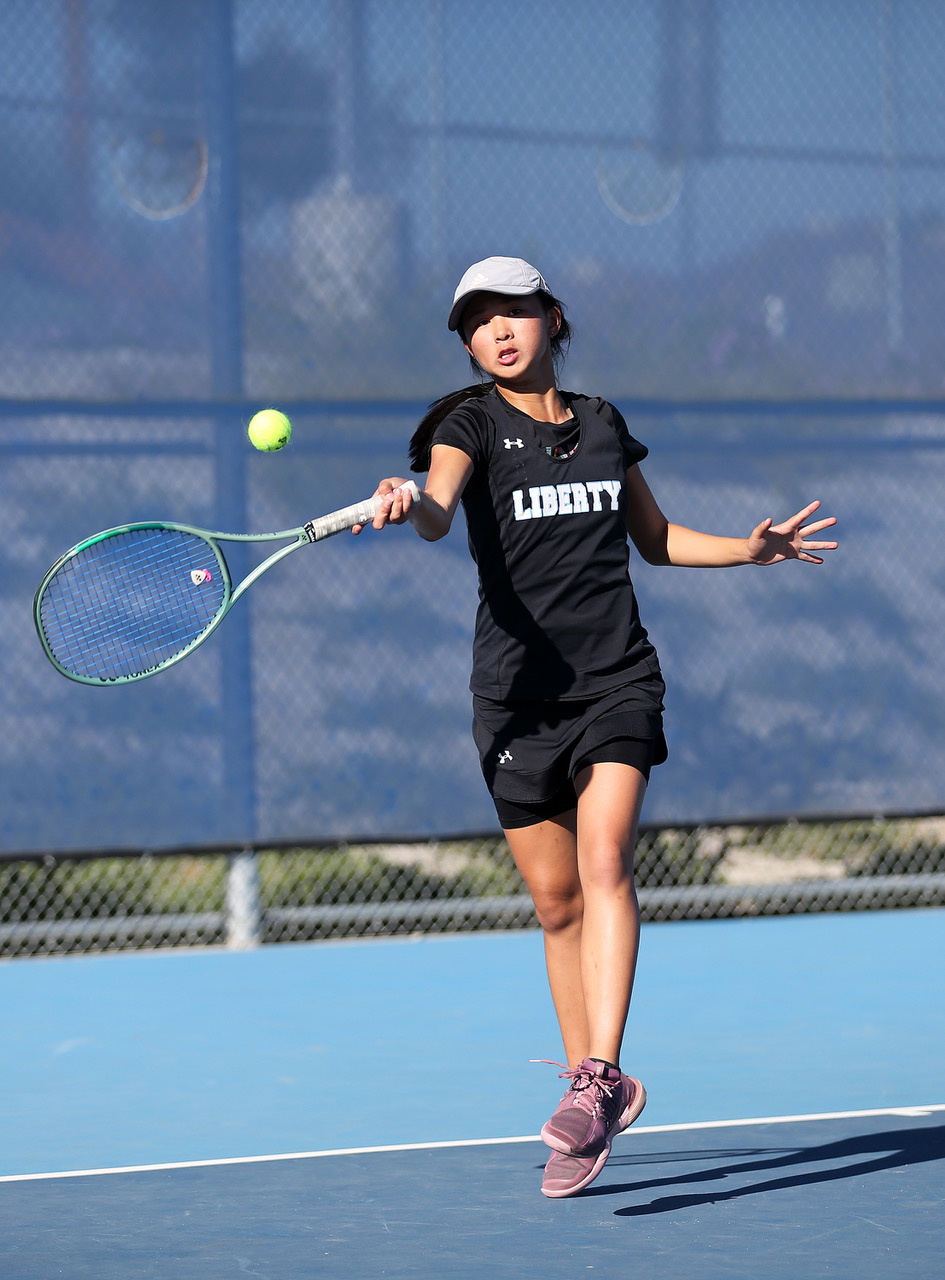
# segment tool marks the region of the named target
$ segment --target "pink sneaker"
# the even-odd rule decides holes
[[[576,1194],[592,1183],[603,1169],[610,1152],[611,1144],[607,1142],[604,1149],[596,1156],[580,1156],[566,1155],[553,1150],[544,1170],[541,1191],[548,1198],[564,1198]]]
[[[571,1077],[571,1084],[552,1116],[540,1132],[545,1143],[561,1154],[574,1157],[591,1157],[609,1150],[612,1139],[635,1121],[645,1107],[646,1093],[640,1081],[626,1075],[596,1059],[585,1058],[575,1070],[564,1069],[560,1078]]]

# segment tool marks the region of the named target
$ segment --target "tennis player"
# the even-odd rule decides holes
[[[656,652],[642,626],[629,573],[629,538],[648,564],[691,566],[773,565],[789,558],[816,564],[836,542],[809,540],[836,521],[831,517],[810,521],[818,501],[778,525],[766,518],[745,538],[713,536],[668,522],[639,470],[648,449],[632,437],[620,413],[604,399],[562,391],[555,374],[572,336],[563,308],[535,267],[519,258],[493,257],[470,266],[455,291],[447,327],[458,333],[481,381],[436,401],[410,441],[411,469],[428,474],[413,524],[421,537],[432,542],[446,535],[461,501],[480,584],[472,666],[473,734],[501,826],[535,905],[543,934],[548,977],[565,1050],[569,1087],[541,1134],[551,1149],[541,1188],[551,1198],[570,1196],[592,1183],[604,1166],[614,1137],[640,1116],[646,1097],[641,1081],[621,1071],[620,1057],[638,953],[639,915],[633,871],[635,837],[650,769],[667,759],[662,724],[664,685]],[[372,525],[402,524],[412,508],[401,477],[387,477],[376,488],[384,501]]]

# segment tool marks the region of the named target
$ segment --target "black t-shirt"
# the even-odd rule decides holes
[[[573,425],[543,424],[510,407],[496,390],[464,404],[439,424],[432,443],[460,448],[473,461],[473,471],[462,496],[471,552],[479,570],[480,586],[470,689],[480,696],[502,701],[587,698],[658,671],[658,658],[640,622],[629,572],[625,482],[627,469],[647,456],[647,448],[632,438],[620,413],[604,400],[561,392],[576,421]]]

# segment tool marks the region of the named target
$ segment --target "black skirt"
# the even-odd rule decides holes
[[[587,764],[607,759],[606,746],[633,739],[651,744],[649,759],[653,765],[666,761],[667,753],[662,721],[664,682],[658,673],[585,700],[541,700],[498,702],[474,696],[473,734],[479,753],[483,775],[492,796],[522,804],[546,802],[571,783],[576,773]],[[615,748],[613,758],[622,763],[626,754]]]

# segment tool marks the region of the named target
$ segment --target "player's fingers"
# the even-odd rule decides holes
[[[380,501],[378,507],[372,522],[372,527],[377,530],[382,530],[389,521],[394,499],[392,491],[388,489],[387,493],[379,494]]]
[[[816,500],[781,523],[773,527],[773,532],[781,534],[794,534],[811,514],[821,506],[820,500]]]
[[[406,486],[395,488],[391,495],[391,505],[388,518],[391,523],[403,524],[408,519],[413,503],[411,491]]]
[[[831,527],[837,523],[837,517],[828,517],[808,525],[800,530],[801,536],[805,537],[818,532],[827,527]]]

